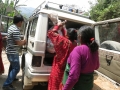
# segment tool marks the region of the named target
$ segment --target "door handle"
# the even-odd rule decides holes
[[[113,56],[107,55],[106,56],[106,61],[108,66],[110,66],[111,62],[113,58]]]
[[[32,45],[33,48],[34,46],[34,42],[30,41],[30,42]]]

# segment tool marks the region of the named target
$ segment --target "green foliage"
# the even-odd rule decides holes
[[[86,12],[82,15],[86,16],[89,16],[89,12]]]
[[[120,16],[120,0],[98,0],[98,3],[94,6],[92,6],[90,13],[91,19],[95,20],[96,21],[100,21],[110,19],[116,18]]]
[[[3,2],[0,0],[0,6],[1,4],[0,9],[0,14],[13,17],[15,15],[14,6],[14,2],[15,1],[11,0],[9,4],[9,0],[6,0],[5,3],[1,3]]]
[[[0,3],[2,3],[2,0],[0,0]]]

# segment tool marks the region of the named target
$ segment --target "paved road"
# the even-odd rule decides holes
[[[5,73],[1,75],[0,76],[0,90],[2,90],[2,86],[4,82],[6,79],[9,67],[9,63],[6,56],[5,52],[3,50],[2,55],[3,61],[5,69]],[[15,90],[22,90],[22,75],[21,70],[17,76],[19,79],[19,81],[17,81],[13,82],[13,86],[17,89]],[[47,87],[43,87],[40,85],[35,86],[32,90],[47,90]]]

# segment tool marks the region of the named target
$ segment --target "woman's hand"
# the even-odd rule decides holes
[[[60,27],[63,27],[67,21],[66,20],[62,22],[60,21],[62,20],[59,20],[57,25]]]
[[[67,21],[66,20],[64,21],[58,20],[57,26],[56,24],[52,30],[53,31],[57,31],[63,29],[61,28],[66,28],[64,26]]]

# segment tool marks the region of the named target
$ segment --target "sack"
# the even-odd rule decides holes
[[[47,52],[51,53],[55,53],[54,45],[53,44],[49,38],[47,40],[47,47],[46,48]]]

